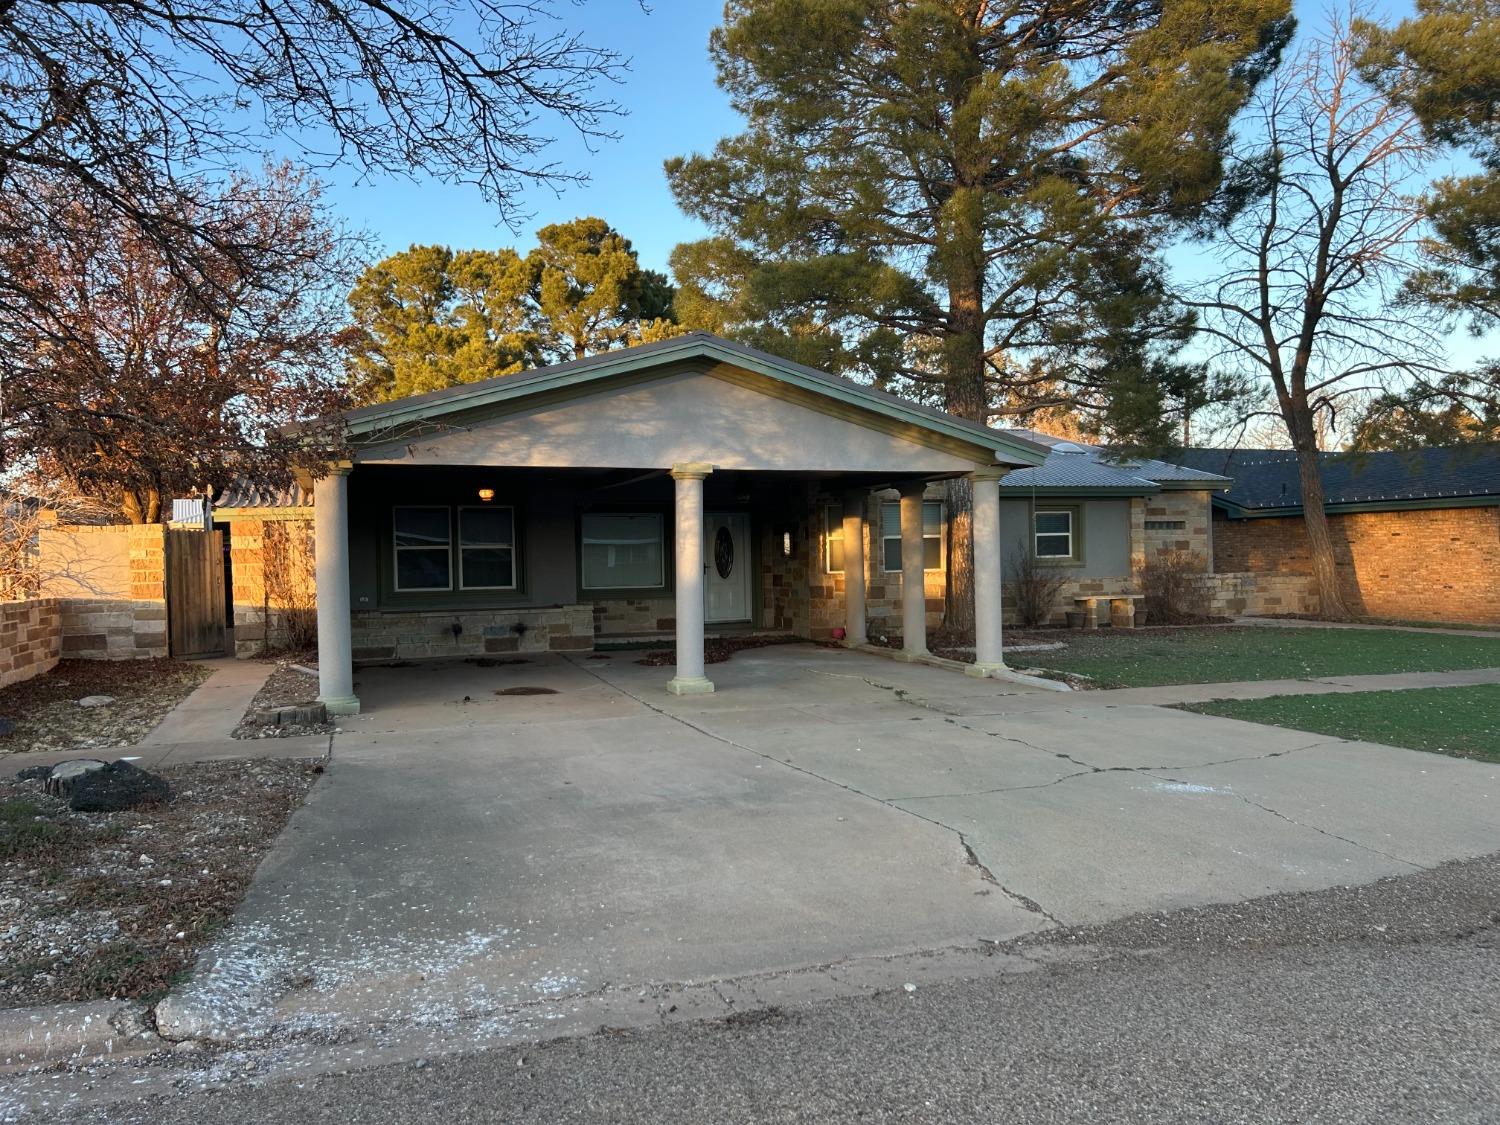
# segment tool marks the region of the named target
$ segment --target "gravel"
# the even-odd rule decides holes
[[[0,1007],[156,995],[191,963],[197,949],[218,933],[240,900],[262,855],[323,768],[305,761],[267,760],[208,763],[170,767],[158,772],[172,788],[172,799],[112,814],[70,811],[66,798],[47,795],[40,780],[0,780]]]
[[[335,732],[336,724],[329,722],[310,724],[270,724],[259,721],[257,717],[261,712],[276,708],[311,703],[318,695],[318,678],[293,666],[299,664],[315,668],[315,655],[297,654],[277,660],[275,669],[254,698],[232,733],[232,738],[241,739],[327,734]]]

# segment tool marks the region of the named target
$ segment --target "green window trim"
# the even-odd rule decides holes
[[[1049,505],[1037,505],[1031,512],[1031,548],[1034,559],[1040,564],[1063,566],[1081,565],[1084,561],[1082,515],[1082,507],[1077,505]]]

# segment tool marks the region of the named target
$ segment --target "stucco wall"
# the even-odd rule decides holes
[[[1340,514],[1328,517],[1342,593],[1350,612],[1374,617],[1492,624],[1500,622],[1500,507],[1475,507]],[[1215,512],[1213,540],[1215,569],[1273,575],[1306,576],[1312,574],[1305,525],[1300,518],[1231,519]]]
[[[61,608],[56,598],[37,598],[20,601],[0,602],[0,687],[27,680],[48,671],[57,664],[61,651]]]

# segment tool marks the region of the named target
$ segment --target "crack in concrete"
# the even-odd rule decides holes
[[[827,784],[832,785],[860,798],[871,801],[954,834],[971,862],[981,870],[981,877],[997,886],[1001,886],[975,856],[963,832],[949,824],[896,804],[891,801],[780,758],[696,724],[649,701],[626,688],[613,684],[596,671],[569,659],[571,663],[653,712],[711,739]],[[1032,911],[1050,919],[1050,915],[1032,902]],[[1018,897],[1017,901],[1031,902]]]

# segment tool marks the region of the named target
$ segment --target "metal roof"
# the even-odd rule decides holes
[[[1409,451],[1325,452],[1318,454],[1326,506],[1435,504],[1441,501],[1478,501],[1491,496],[1500,500],[1500,443],[1476,443],[1469,445],[1424,448]],[[1295,452],[1289,450],[1208,448],[1183,450],[1182,459],[1199,468],[1225,472],[1235,480],[1222,498],[1221,507],[1246,512],[1301,511],[1301,490]]]
[[[1148,458],[1115,460],[1107,448],[1085,444],[1027,429],[1014,429],[1006,431],[1050,448],[1045,461],[1038,467],[1010,471],[1001,481],[1001,491],[1024,491],[1058,489],[1104,491],[1139,494],[1159,491],[1164,486],[1193,484],[1216,490],[1225,488],[1231,483],[1228,477],[1203,469]]]

